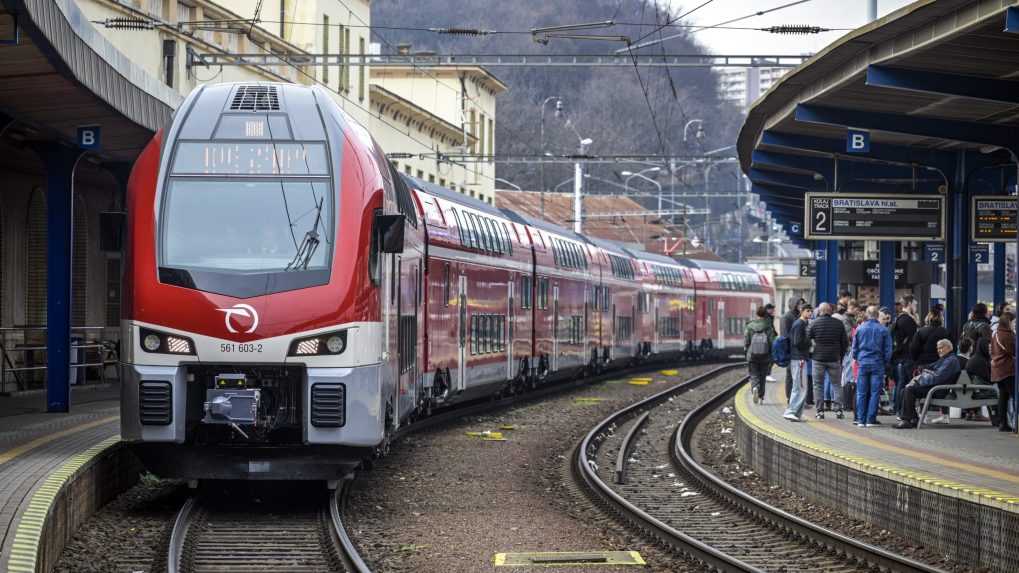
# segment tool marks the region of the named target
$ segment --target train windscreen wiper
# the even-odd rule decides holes
[[[325,200],[324,195],[316,204],[316,210],[315,219],[312,228],[305,233],[294,257],[284,270],[307,270],[308,267],[320,243],[318,228],[320,224],[322,210]]]

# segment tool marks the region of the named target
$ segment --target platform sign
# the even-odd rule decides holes
[[[810,258],[799,259],[799,277],[815,277],[817,273],[817,260]]]
[[[945,247],[944,243],[938,242],[924,243],[924,258],[927,262],[935,264],[941,264],[945,262]]]
[[[1015,241],[1017,237],[1017,196],[973,196],[971,200],[971,240],[982,242],[1006,242]]]
[[[805,198],[805,238],[823,240],[888,240],[892,241],[915,240],[944,241],[945,221],[945,198],[941,195],[910,195],[839,193],[806,193]]]
[[[847,129],[847,140],[846,151],[849,153],[869,153],[870,149],[870,133],[866,131],[854,129]]]
[[[815,254],[815,261],[827,261],[827,251],[824,249],[817,249],[814,254]]]
[[[990,263],[990,250],[988,244],[971,244],[969,247],[969,257],[972,262],[979,264],[985,264]]]
[[[95,150],[100,148],[101,144],[101,127],[93,125],[94,126],[79,126],[77,129],[77,143],[80,148],[84,149]]]

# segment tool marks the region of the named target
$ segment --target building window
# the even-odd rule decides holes
[[[470,190],[469,194],[472,199],[476,195],[474,190]]]
[[[469,117],[470,117],[469,130],[470,135],[475,137],[475,141],[472,143],[471,147],[472,153],[477,153],[477,144],[478,142],[476,137],[477,131],[477,127],[476,123],[477,121],[476,114],[476,110],[471,110]]]
[[[436,179],[434,174],[429,174],[428,179],[429,182],[434,184]]]
[[[478,196],[479,200],[483,201],[484,203],[485,199],[485,195],[483,193],[479,193]]]
[[[488,121],[488,154],[495,156],[494,141],[494,121],[491,117]]]
[[[420,180],[424,180],[424,174],[423,170],[419,170],[421,169],[417,170],[417,178]]]
[[[480,155],[485,155],[486,151],[485,144],[485,124],[486,120],[485,115],[481,112],[480,117],[478,136],[478,146]]]
[[[440,186],[445,187],[447,186],[446,181],[444,178],[440,178],[439,182]]]
[[[405,165],[404,170],[407,176],[412,176],[412,170],[413,172],[412,166],[408,164],[409,165]]]
[[[171,39],[163,40],[163,64],[164,80],[167,86],[171,87],[175,87],[176,52],[176,41]]]
[[[323,15],[322,46],[321,53],[328,54],[330,50],[329,44],[330,32],[329,15]],[[329,65],[324,65],[321,67],[322,71],[322,79],[323,83],[328,84],[330,80],[329,73]]]

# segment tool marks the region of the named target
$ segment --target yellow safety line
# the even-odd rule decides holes
[[[54,441],[77,432],[93,428],[119,420],[119,416],[111,416],[76,426],[54,433],[45,435],[0,453],[0,464],[5,463],[27,452]]]
[[[54,502],[58,494],[75,473],[103,452],[121,440],[118,434],[106,439],[86,450],[74,455],[58,469],[48,475],[32,496],[25,511],[21,514],[14,536],[10,555],[7,565],[8,573],[35,573],[44,525]]]
[[[866,473],[879,473],[895,481],[913,480],[920,487],[943,494],[961,496],[968,494],[990,502],[994,505],[1013,512],[1019,510],[1014,506],[1019,503],[1019,497],[983,487],[956,482],[942,477],[897,467],[882,461],[877,461],[837,451],[828,446],[811,441],[799,435],[784,431],[769,424],[753,413],[749,405],[749,386],[744,386],[737,395],[735,402],[737,414],[748,424],[757,430],[801,450],[809,450],[825,458],[841,464],[854,467]],[[937,464],[961,468],[971,472],[1019,484],[1019,479],[998,470],[993,470],[977,465],[954,462],[898,446],[894,446],[821,423],[811,423],[811,429],[817,428],[848,437],[872,447]]]

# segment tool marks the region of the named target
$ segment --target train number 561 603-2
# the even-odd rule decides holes
[[[263,345],[259,343],[243,343],[239,344],[229,343],[221,343],[220,347],[220,351],[224,353],[261,353],[263,350]]]

